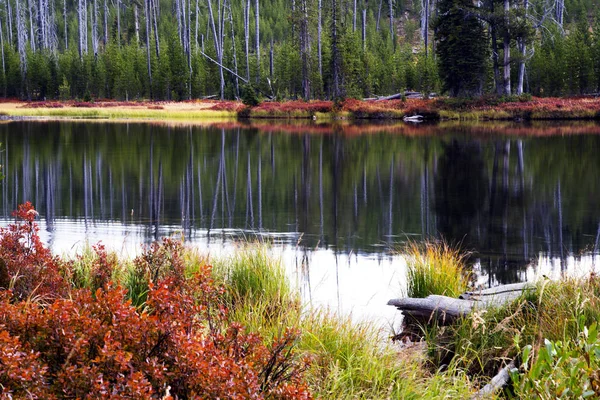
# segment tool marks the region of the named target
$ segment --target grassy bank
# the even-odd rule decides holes
[[[516,360],[511,386],[500,397],[539,398],[595,396],[599,381],[600,343],[595,322],[600,316],[600,281],[594,276],[581,280],[541,281],[537,288],[502,308],[476,312],[448,326],[424,325],[421,333],[427,342],[401,346],[383,338],[390,335],[378,325],[303,306],[296,288],[288,280],[281,264],[263,245],[242,245],[229,257],[213,259],[185,246],[180,241],[168,239],[152,244],[134,259],[125,261],[98,244],[73,257],[54,257],[40,241],[31,204],[21,206],[15,216],[21,221],[0,230],[0,394],[7,397],[84,397],[110,394],[112,398],[189,398],[374,399],[469,398],[509,360]],[[408,258],[411,295],[438,293],[453,295],[463,290],[469,275],[460,253],[443,244],[428,243],[411,247]]]
[[[100,396],[110,394],[111,398],[238,398],[306,399],[313,398],[349,399],[426,398],[464,398],[473,392],[469,378],[460,369],[432,373],[420,347],[402,349],[383,339],[382,328],[371,323],[355,323],[350,318],[303,307],[296,289],[288,282],[279,261],[271,257],[266,247],[255,245],[241,246],[231,257],[211,259],[175,240],[166,240],[151,245],[133,260],[123,260],[98,244],[73,257],[54,257],[40,242],[31,205],[22,205],[16,215],[22,221],[0,230],[0,306],[0,394],[9,397],[71,397]]]
[[[511,361],[515,363],[515,368],[511,370],[511,380],[498,397],[531,399],[578,398],[597,398],[600,394],[600,339],[598,332],[597,322],[600,317],[600,280],[593,274],[585,278],[565,278],[560,281],[540,280],[534,290],[526,291],[516,300],[504,306],[476,310],[469,315],[447,326],[440,326],[433,320],[421,326],[421,334],[427,341],[427,357],[435,371],[439,368],[462,371],[475,382],[485,382]],[[440,264],[439,254],[443,254],[447,264],[456,261],[456,253],[447,251],[447,245],[429,243],[409,261],[409,270],[419,271],[409,276],[408,287],[415,286],[420,288],[419,292],[414,292],[415,297],[445,293],[455,295],[456,289],[455,280],[463,280],[465,267],[455,268],[456,274],[454,281],[445,277],[425,266],[422,260],[428,260]],[[432,257],[430,248],[437,248]]]
[[[8,102],[0,103],[0,115],[11,117],[27,117],[150,120],[182,120],[261,119],[267,118],[290,119],[304,119],[327,121],[343,119],[354,120],[388,120],[401,119],[407,116],[421,115],[425,120],[485,121],[490,120],[600,120],[600,98],[534,98],[521,96],[505,98],[489,97],[473,99],[459,99],[443,98],[427,100],[419,99],[372,101],[349,99],[336,104],[330,101],[310,101],[264,102],[254,107],[246,107],[241,102],[202,100],[177,103],[169,102],[121,102],[113,101],[79,102],[74,101],[60,102]]]

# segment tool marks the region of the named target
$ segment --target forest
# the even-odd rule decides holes
[[[600,70],[600,39],[596,33],[599,21],[590,0],[477,0],[226,0],[1,0],[0,5],[0,44],[2,63],[0,78],[0,96],[25,100],[74,99],[87,101],[101,99],[174,101],[204,98],[230,99],[241,98],[250,93],[274,100],[361,98],[400,93],[406,90],[458,96],[499,95],[569,96],[598,93]]]

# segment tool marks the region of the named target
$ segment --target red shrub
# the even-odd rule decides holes
[[[5,228],[0,228],[0,256],[5,262],[9,276],[14,284],[13,293],[18,299],[24,299],[31,295],[39,296],[46,299],[64,294],[67,288],[67,284],[60,272],[61,261],[52,255],[49,249],[44,246],[38,235],[39,228],[34,221],[38,213],[29,201],[19,206],[18,210],[12,213],[17,219],[16,223],[12,224]]]
[[[20,301],[24,296],[8,290],[0,290],[0,398],[124,398],[149,399],[153,398],[292,399],[310,399],[311,395],[302,381],[303,361],[294,356],[293,347],[298,335],[290,330],[267,346],[259,335],[246,332],[240,325],[228,321],[222,299],[223,289],[213,281],[210,266],[203,267],[191,278],[184,277],[183,245],[170,238],[154,244],[135,260],[136,271],[147,277],[147,300],[143,307],[135,307],[127,297],[126,290],[107,281],[116,265],[100,244],[93,247],[97,257],[92,268],[94,286],[102,285],[93,293],[87,289],[72,289],[67,294],[61,271],[56,267],[57,263],[40,241],[34,219],[36,214],[31,204],[25,203],[15,214],[25,221],[0,231],[0,253],[12,270],[18,265],[28,266],[28,284],[41,287],[52,298],[52,302]],[[25,295],[32,287],[19,288]],[[52,286],[47,282],[60,282]]]

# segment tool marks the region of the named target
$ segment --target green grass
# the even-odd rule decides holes
[[[219,119],[230,119],[236,117],[236,113],[231,111],[201,110],[163,110],[141,109],[98,108],[70,108],[46,109],[42,108],[32,109],[24,109],[20,108],[12,110],[4,110],[5,114],[11,116],[22,116],[45,117],[95,119],[147,119],[170,120]]]
[[[407,264],[407,288],[406,295],[410,297],[423,298],[432,294],[456,297],[467,289],[470,281],[470,274],[464,263],[464,255],[444,242],[431,242],[419,244],[413,242],[409,243],[404,252]]]

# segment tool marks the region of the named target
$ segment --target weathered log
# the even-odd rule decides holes
[[[504,387],[508,383],[510,379],[510,371],[515,368],[515,364],[514,360],[502,368],[497,375],[492,378],[490,382],[481,389],[474,395],[471,398],[471,400],[478,400],[488,398],[491,396],[497,391]]]
[[[406,315],[418,320],[429,319],[433,317],[440,322],[449,322],[459,317],[466,315],[472,311],[475,306],[476,301],[458,299],[445,296],[431,295],[426,298],[403,298],[391,300],[386,304],[394,306]]]
[[[465,316],[477,308],[484,309],[490,307],[498,307],[513,301],[517,298],[525,291],[534,289],[536,285],[529,283],[519,283],[476,291],[471,291],[464,293],[457,298],[437,295],[431,295],[425,298],[402,298],[390,300],[387,304],[393,306],[402,311],[404,315],[409,317],[414,320],[421,322],[426,322],[431,319],[435,319],[439,322],[444,323],[449,323],[459,317]]]

